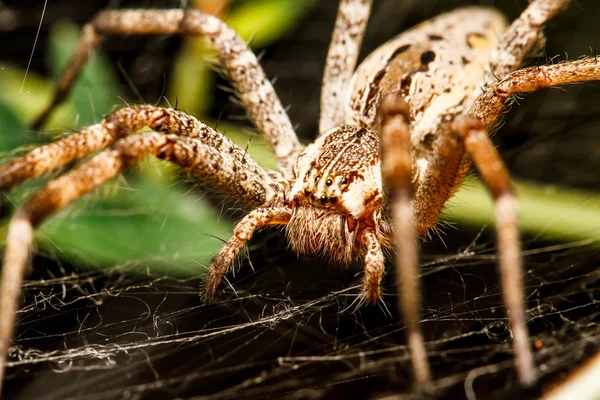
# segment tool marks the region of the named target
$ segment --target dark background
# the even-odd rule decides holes
[[[373,306],[347,310],[353,298],[329,295],[356,282],[356,269],[342,271],[311,260],[296,260],[276,234],[262,234],[249,247],[256,273],[246,267],[231,281],[239,294],[212,306],[202,306],[196,294],[196,281],[167,281],[155,277],[106,272],[90,274],[91,280],[78,280],[82,291],[58,310],[33,309],[18,341],[23,350],[90,350],[87,358],[83,353],[38,364],[26,364],[10,369],[6,386],[7,398],[119,398],[124,392],[135,398],[162,398],[207,395],[216,398],[309,398],[363,398],[395,393],[411,394],[410,368],[404,347],[404,327],[394,311],[393,275],[390,271],[386,281],[386,302],[394,317]],[[546,242],[533,237],[524,238],[526,248],[537,254],[526,257],[531,336],[540,341],[535,360],[543,371],[541,382],[533,391],[523,391],[514,380],[509,330],[503,318],[495,268],[493,230],[485,228],[474,247],[469,247],[479,232],[462,227],[422,245],[425,330],[436,381],[433,397],[463,398],[469,378],[476,376],[472,388],[482,398],[533,397],[562,379],[565,374],[599,349],[592,339],[598,336],[597,293],[598,242],[591,246]],[[561,90],[549,90],[527,97],[514,106],[494,140],[515,177],[598,191],[600,187],[600,112],[598,84],[583,85]],[[304,141],[310,141],[317,128],[320,80],[337,2],[321,1],[284,39],[265,49],[262,62],[268,76],[279,78],[275,87]],[[169,76],[171,57],[181,43],[180,37],[162,36],[149,38],[108,39],[103,47],[114,63],[121,63],[146,101],[153,104],[164,91],[165,76]],[[494,5],[513,20],[528,3],[522,0],[472,1],[376,1],[361,57],[395,34],[442,11],[473,4]],[[547,59],[558,55],[561,60],[593,55],[599,36],[600,3],[594,0],[580,0],[548,25]],[[0,8],[0,59],[24,67],[28,64],[43,1],[3,1],[12,14]],[[45,74],[45,40],[48,27],[61,18],[84,23],[102,8],[151,7],[160,8],[180,5],[174,1],[53,1],[49,4],[31,69]],[[214,118],[242,115],[242,111],[229,103],[227,92],[219,92],[211,113]],[[35,278],[72,271],[74,267],[43,259],[36,261]],[[98,291],[111,288],[100,303],[93,303],[80,294]],[[263,316],[273,315],[271,323],[252,324]],[[130,350],[126,352],[103,346],[118,345]],[[124,80],[122,92],[133,95]],[[306,357],[288,361],[285,357]]]

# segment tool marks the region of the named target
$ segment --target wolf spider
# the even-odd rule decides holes
[[[269,80],[245,42],[219,19],[195,10],[123,10],[102,12],[85,26],[75,54],[59,81],[53,101],[33,124],[40,127],[54,107],[64,100],[83,65],[105,36],[174,33],[205,36],[211,41],[250,119],[269,143],[281,167],[279,171],[265,171],[239,147],[212,128],[181,111],[146,105],[122,108],[98,123],[56,142],[38,148],[0,167],[0,187],[4,190],[101,150],[96,156],[50,182],[30,199],[11,220],[5,252],[0,299],[0,381],[13,328],[16,307],[33,237],[33,229],[58,210],[150,155],[175,163],[202,180],[248,205],[252,210],[236,225],[233,235],[215,257],[204,280],[203,298],[210,302],[238,253],[259,227],[284,224],[291,247],[304,255],[324,256],[342,264],[364,256],[363,301],[373,304],[381,299],[380,283],[384,274],[384,249],[395,247],[400,310],[404,318],[416,382],[427,383],[431,378],[420,322],[420,301],[416,236],[432,228],[442,208],[474,162],[494,200],[500,269],[504,300],[511,326],[517,373],[523,385],[530,385],[537,379],[525,319],[525,307],[516,202],[509,174],[489,137],[514,94],[532,93],[541,88],[600,79],[600,64],[595,58],[522,69],[522,63],[542,47],[544,24],[568,5],[570,0],[534,0],[509,27],[501,13],[489,8],[471,7],[444,14],[403,33],[375,50],[355,71],[358,55],[371,7],[371,0],[341,0],[324,72],[318,138],[311,146],[302,146]],[[135,133],[148,126],[154,133]]]

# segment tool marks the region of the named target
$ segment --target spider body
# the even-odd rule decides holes
[[[400,94],[409,105],[413,167],[413,183],[416,189],[421,185],[438,139],[449,129],[449,123],[457,116],[469,109],[484,84],[485,73],[489,68],[491,57],[500,37],[507,27],[505,17],[493,8],[471,7],[453,11],[439,16],[399,35],[375,50],[357,69],[350,83],[346,105],[346,123],[376,128],[381,115],[381,99],[390,94]],[[435,219],[422,223],[416,222],[421,233],[435,224]],[[467,169],[466,164],[456,176],[455,184],[459,184]],[[448,196],[455,190],[450,190]]]
[[[204,278],[203,299],[213,300],[226,273],[257,228],[284,224],[291,246],[302,254],[324,256],[342,264],[364,255],[364,275],[359,299],[372,303],[380,300],[385,263],[384,250],[395,244],[398,307],[404,318],[416,382],[430,382],[429,363],[420,324],[421,303],[419,294],[418,257],[415,235],[432,227],[445,203],[464,176],[470,163],[476,166],[494,201],[498,242],[498,259],[504,298],[511,327],[516,367],[521,383],[531,385],[537,378],[527,330],[516,200],[508,172],[489,137],[512,95],[554,86],[600,79],[600,62],[594,58],[519,70],[525,59],[537,53],[544,40],[543,25],[566,6],[570,0],[535,0],[508,28],[501,14],[488,8],[468,8],[448,13],[407,31],[379,48],[354,72],[372,0],[341,0],[323,78],[319,138],[305,149],[297,139],[293,127],[269,80],[245,42],[219,19],[196,10],[123,10],[102,12],[85,27],[77,49],[58,86],[53,102],[44,110],[34,125],[39,127],[55,106],[63,100],[88,57],[105,35],[130,34],[181,33],[206,36],[212,43],[251,121],[268,141],[281,166],[280,171],[264,171],[240,148],[218,132],[182,111],[152,106],[127,107],[106,117],[103,121],[49,145],[43,146],[0,166],[0,188],[8,188],[108,147],[109,148],[50,182],[17,212],[9,227],[0,292],[0,382],[12,331],[19,292],[33,237],[33,229],[53,213],[150,155],[172,162],[247,205],[252,210],[236,225],[233,235],[215,257]],[[155,133],[137,133],[145,125]]]
[[[359,65],[350,82],[346,103],[346,123],[360,126],[375,127],[380,117],[380,102],[383,97],[392,93],[402,95],[410,106],[411,130],[411,141],[415,149],[431,152],[433,137],[441,137],[442,121],[450,119],[469,107],[481,86],[499,38],[507,27],[505,17],[493,8],[468,7],[443,14],[402,33],[376,49]]]
[[[289,195],[293,214],[287,226],[287,233],[292,247],[301,253],[309,255],[323,255],[339,263],[349,264],[361,249],[360,239],[364,229],[376,229],[378,237],[389,243],[390,230],[388,224],[382,220],[383,197],[380,161],[378,153],[379,134],[375,131],[348,125],[333,129],[307,148],[298,158],[293,171],[294,177]],[[373,293],[372,299],[377,299]]]
[[[388,247],[392,239],[388,213],[383,213],[384,199],[379,152],[379,126],[381,118],[381,102],[386,96],[399,94],[408,102],[413,161],[412,174],[413,190],[416,190],[427,173],[427,167],[437,139],[441,137],[451,121],[470,107],[477,94],[498,39],[507,26],[504,16],[493,9],[472,7],[443,14],[397,36],[374,51],[357,69],[353,75],[345,97],[345,125],[328,132],[302,152],[295,163],[289,197],[294,212],[287,226],[287,235],[293,248],[306,255],[323,255],[337,262],[347,264],[362,250],[358,240],[364,228],[375,229],[379,240]],[[468,169],[468,159],[464,159],[456,173],[451,186],[439,202],[444,202],[450,197]],[[425,231],[435,223],[435,218],[416,222],[418,233]],[[379,295],[367,294],[368,299],[375,301]],[[467,19],[471,22],[466,26],[461,22]]]

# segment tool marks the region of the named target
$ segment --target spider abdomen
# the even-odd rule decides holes
[[[489,68],[490,56],[507,24],[504,16],[496,10],[482,7],[469,7],[441,15],[399,35],[378,48],[356,69],[347,93],[346,112],[346,122],[377,130],[380,101],[389,94],[399,94],[409,103],[411,122],[411,139],[417,158],[430,153],[434,147],[433,143],[449,120],[467,110],[476,96],[485,73]],[[469,20],[469,25],[462,24],[464,20]]]

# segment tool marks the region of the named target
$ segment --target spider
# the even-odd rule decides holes
[[[299,143],[286,112],[253,53],[232,29],[216,18],[195,10],[123,10],[103,12],[85,26],[76,52],[60,79],[53,101],[33,124],[38,128],[65,97],[90,54],[106,35],[141,35],[163,33],[204,35],[211,41],[251,121],[269,143],[279,163],[280,171],[264,171],[241,149],[217,131],[180,110],[146,105],[122,108],[98,123],[56,142],[38,148],[0,166],[0,187],[4,190],[101,150],[96,156],[50,182],[14,215],[9,226],[0,291],[0,381],[12,332],[16,307],[33,237],[33,229],[58,210],[150,155],[168,160],[253,209],[236,225],[233,235],[215,257],[204,280],[202,295],[207,302],[213,299],[225,274],[256,229],[271,225],[284,225],[290,246],[300,254],[325,257],[344,265],[361,256],[364,260],[361,300],[370,304],[380,301],[386,249],[396,248],[396,273],[400,295],[398,305],[405,321],[415,380],[423,385],[432,379],[420,324],[417,237],[433,227],[444,204],[450,198],[473,163],[477,168],[494,200],[503,296],[512,329],[516,368],[521,382],[530,386],[537,378],[525,321],[522,270],[517,222],[517,205],[509,174],[489,138],[513,95],[531,93],[541,88],[600,79],[600,64],[595,58],[521,69],[524,60],[539,51],[544,41],[543,25],[571,2],[567,0],[534,0],[510,26],[498,11],[481,7],[463,8],[437,17],[403,33],[377,49],[356,69],[358,54],[371,8],[372,0],[341,0],[324,72],[318,139],[306,148]],[[135,133],[148,126],[154,133]]]

